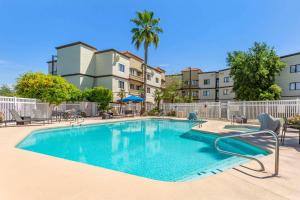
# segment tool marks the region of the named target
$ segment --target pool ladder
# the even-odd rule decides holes
[[[275,143],[275,167],[274,171],[275,171],[274,175],[277,176],[279,171],[279,139],[277,134],[270,130],[261,130],[263,131],[250,132],[224,136],[218,137],[215,141],[214,145],[216,150],[220,152],[221,153],[230,155],[237,156],[252,160],[256,161],[260,166],[261,168],[260,172],[265,170],[263,163],[256,158],[251,156],[248,156],[232,152],[223,150],[218,146],[219,141],[223,139],[230,138],[246,136],[259,134],[266,133],[270,134],[274,137]]]

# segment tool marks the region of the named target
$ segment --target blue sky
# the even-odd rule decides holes
[[[160,17],[164,32],[161,36],[161,42],[158,49],[151,48],[149,54],[149,63],[153,66],[161,65],[169,74],[178,72],[184,67],[189,66],[198,67],[205,71],[221,69],[226,67],[226,56],[228,52],[235,50],[246,50],[256,41],[263,41],[276,49],[279,56],[300,51],[300,16],[299,12],[300,0],[212,0],[208,1],[192,0],[163,0],[112,0],[108,1],[96,0],[91,1],[49,0],[38,1],[28,0],[0,0],[0,84],[7,83],[12,85],[20,74],[29,71],[39,71],[46,72],[47,67],[46,62],[55,52],[54,47],[76,41],[82,41],[100,49],[114,48],[120,50],[128,50],[141,56],[143,55],[142,50],[137,51],[131,43],[131,35],[130,30],[132,26],[130,19],[135,16],[135,12],[146,9],[154,11],[156,16]]]

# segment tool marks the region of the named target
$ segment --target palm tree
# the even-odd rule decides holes
[[[135,13],[137,14],[136,18],[130,20],[135,24],[135,26],[131,31],[132,35],[133,34],[132,38],[132,42],[138,50],[143,43],[144,49],[144,64],[143,68],[144,82],[144,90],[143,94],[145,101],[146,99],[146,91],[147,82],[146,84],[147,79],[146,77],[148,57],[148,49],[151,44],[154,44],[155,48],[157,48],[159,43],[159,38],[158,34],[163,32],[163,29],[158,26],[160,21],[160,18],[153,18],[154,14],[152,11],[149,11],[145,10],[145,11]],[[145,103],[143,103],[143,110],[145,110]]]

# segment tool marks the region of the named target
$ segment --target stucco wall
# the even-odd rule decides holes
[[[300,97],[300,90],[290,90],[289,88],[289,84],[293,82],[300,82],[300,72],[296,73],[290,73],[290,66],[293,65],[300,64],[300,55],[297,55],[288,57],[280,59],[286,63],[287,63],[287,65],[284,69],[280,74],[280,75],[276,77],[275,81],[282,89],[282,95],[281,93],[282,99],[284,99],[295,98]]]
[[[216,81],[217,73],[213,73],[215,72],[211,73],[201,73],[198,75],[199,79],[199,84],[200,88],[215,88],[216,86]],[[205,80],[208,79],[210,80],[210,84],[204,85],[204,80]]]
[[[72,74],[81,72],[80,71],[80,54],[81,46],[79,45],[69,47],[60,49],[57,50],[57,58],[58,74],[61,75]]]

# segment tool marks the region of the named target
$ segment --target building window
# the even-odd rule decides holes
[[[119,71],[124,72],[125,72],[125,65],[119,63]]]
[[[203,91],[203,96],[210,96],[210,92],[208,90],[204,90],[206,91]]]
[[[149,87],[147,87],[147,93],[151,93],[149,92],[151,91]]]
[[[226,83],[230,82],[230,77],[224,77],[224,83]]]
[[[290,73],[296,73],[300,72],[300,64],[296,64],[298,65],[291,65],[290,68]]]
[[[183,89],[182,94],[183,97],[184,95],[185,97],[186,93]]]
[[[224,89],[223,91],[223,95],[228,95],[229,94],[229,90],[228,89]]]
[[[198,80],[192,80],[192,84],[193,86],[197,86],[198,84]]]
[[[198,97],[198,91],[192,91],[192,96],[194,97]]]
[[[156,78],[156,83],[159,83],[159,78]]]
[[[300,82],[293,82],[289,84],[289,90],[300,90]]]
[[[151,80],[151,75],[149,74],[147,74],[147,80],[151,81],[149,80]]]
[[[209,85],[210,83],[210,79],[205,79],[204,81],[204,85]]]
[[[141,90],[142,87],[140,86],[136,86],[136,87],[137,90]]]
[[[137,71],[131,68],[130,69],[130,75],[138,76],[137,75]]]
[[[125,88],[124,84],[125,86],[124,81],[119,81],[119,87],[120,89],[124,89]]]
[[[186,85],[189,85],[189,81],[184,81],[185,86]]]
[[[134,90],[135,89],[135,85],[134,84],[130,84],[130,89]]]

